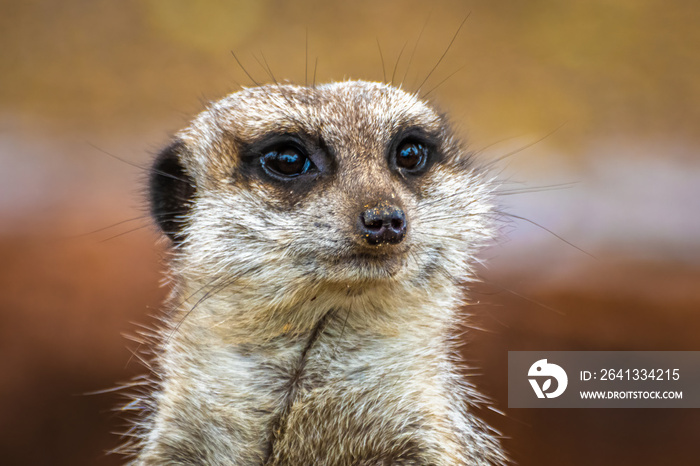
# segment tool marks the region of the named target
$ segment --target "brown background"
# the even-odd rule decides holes
[[[404,46],[395,76],[407,89],[415,91],[443,53],[463,18],[472,13],[447,54],[423,87],[435,104],[450,113],[459,129],[486,161],[519,150],[498,165],[504,191],[571,182],[560,189],[502,196],[503,209],[550,229],[564,241],[527,221],[514,219],[502,226],[504,237],[485,253],[484,283],[475,287],[463,355],[476,369],[466,371],[505,415],[486,410],[482,414],[503,433],[509,454],[520,465],[697,465],[698,410],[508,410],[506,395],[507,350],[700,350],[700,248],[698,127],[700,122],[700,10],[693,1],[630,0],[508,1],[369,2],[275,1],[38,1],[0,2],[0,449],[3,464],[119,464],[121,458],[103,454],[120,441],[111,433],[122,429],[118,394],[87,395],[144,372],[127,350],[134,346],[121,334],[134,334],[156,314],[166,290],[159,287],[162,245],[144,213],[143,170],[128,164],[145,165],[159,147],[208,101],[251,82],[228,53],[233,50],[257,81],[271,81],[259,62],[267,62],[277,79],[303,83],[316,73],[316,82],[349,78],[383,79],[379,42],[389,78]]]

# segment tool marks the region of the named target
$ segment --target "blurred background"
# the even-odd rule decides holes
[[[414,92],[427,79],[421,90],[438,108],[449,113],[458,129],[485,162],[498,160],[496,169],[503,184],[504,237],[484,253],[483,283],[473,287],[464,352],[474,381],[504,414],[485,409],[481,414],[503,434],[507,450],[518,465],[697,465],[698,409],[517,410],[507,408],[506,366],[508,350],[700,350],[700,131],[700,8],[692,0],[454,1],[283,1],[34,0],[0,3],[0,447],[5,465],[120,465],[122,458],[104,453],[117,445],[124,424],[117,394],[88,395],[145,372],[128,350],[137,346],[124,337],[151,323],[167,290],[160,286],[163,246],[145,214],[144,169],[155,152],[207,102],[252,82],[231,56],[233,50],[256,82],[272,81],[261,64],[267,63],[277,79],[299,83],[349,79],[391,80]],[[437,67],[461,22],[472,13]]]

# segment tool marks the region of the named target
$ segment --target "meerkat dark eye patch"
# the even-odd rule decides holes
[[[188,214],[191,208],[191,203],[196,191],[194,181],[186,172],[180,161],[181,155],[188,150],[183,142],[178,140],[174,142],[159,153],[150,171],[149,182],[150,212],[155,221],[164,233],[176,244],[181,243],[185,238],[183,231]]]
[[[254,177],[287,190],[292,189],[300,193],[313,187],[308,181],[314,180],[323,175],[328,175],[333,166],[332,159],[321,141],[307,135],[296,133],[270,133],[259,140],[240,147],[240,160],[239,173],[245,176]]]

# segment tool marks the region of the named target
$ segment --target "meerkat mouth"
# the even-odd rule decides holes
[[[397,275],[406,265],[406,254],[384,254],[380,255],[368,253],[358,252],[339,259],[337,266],[344,269],[349,272],[364,279],[382,279],[391,278]]]

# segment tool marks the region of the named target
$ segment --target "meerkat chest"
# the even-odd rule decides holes
[[[346,332],[342,339],[331,329],[305,350],[288,380],[285,397],[272,426],[269,464],[279,465],[306,464],[335,464],[338,458],[354,459],[352,464],[423,464],[418,461],[431,456],[439,457],[449,450],[457,448],[453,432],[445,428],[449,423],[450,408],[447,404],[436,355],[426,358],[426,353],[432,353],[429,346],[416,347],[401,340]]]

